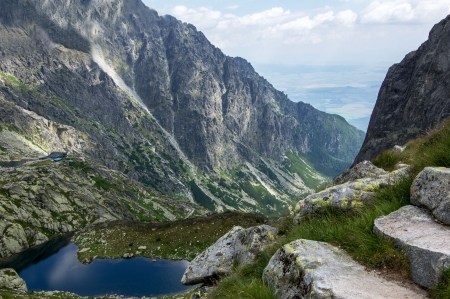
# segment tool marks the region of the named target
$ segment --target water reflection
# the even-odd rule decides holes
[[[26,268],[19,269],[15,267],[19,274],[26,282],[29,290],[55,290],[72,292],[84,296],[96,296],[110,294],[117,294],[127,296],[156,296],[173,294],[188,290],[190,287],[183,286],[180,282],[182,275],[187,267],[189,262],[183,261],[157,260],[154,262],[150,259],[144,258],[105,260],[98,259],[88,265],[83,265],[76,257],[77,245],[70,243],[54,254],[45,259],[33,264]]]

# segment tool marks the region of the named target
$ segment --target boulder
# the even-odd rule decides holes
[[[266,285],[274,289],[277,299],[305,298],[312,299],[316,298],[365,299],[390,298],[394,299],[403,298],[426,298],[426,296],[405,288],[366,271],[363,266],[356,263],[343,251],[327,243],[307,240],[297,240],[281,247],[272,258],[263,273],[263,280]]]
[[[363,178],[377,178],[383,175],[388,174],[388,171],[386,171],[373,165],[370,161],[363,161],[339,175],[333,181],[333,185],[338,185],[357,180]]]
[[[299,201],[295,207],[294,213],[298,213],[294,219],[294,223],[299,223],[304,216],[321,210],[326,207],[332,207],[344,210],[349,210],[353,208],[363,206],[363,203],[369,201],[375,196],[375,192],[381,186],[391,185],[405,176],[408,175],[409,168],[407,167],[373,178],[364,178],[328,188],[320,192],[310,195],[304,199]]]
[[[386,216],[380,217],[375,220],[374,231],[377,235],[385,237],[393,241],[396,245],[405,250],[407,256],[410,262],[411,270],[411,274],[413,281],[422,286],[429,288],[438,284],[442,274],[442,270],[450,267],[450,227],[438,224],[429,212],[420,208],[413,206],[406,206]]]
[[[27,291],[27,287],[25,281],[21,278],[19,276],[15,270],[11,268],[8,268],[4,269],[0,269],[0,288],[5,288],[12,289],[20,291],[25,292]]]
[[[7,221],[0,221],[0,227],[3,232],[2,237],[0,240],[0,256],[3,257],[9,256],[15,253],[18,253],[29,248],[29,245],[27,241],[27,237],[25,232],[21,225],[16,223],[12,223]]]
[[[194,259],[187,268],[181,280],[182,284],[187,285],[193,285],[201,283],[212,284],[222,276],[230,273],[236,260],[241,266],[250,263],[255,259],[257,253],[263,250],[273,242],[278,231],[277,229],[266,225],[244,229],[239,226],[235,227],[222,237],[213,245],[208,248]]]
[[[260,225],[262,226],[252,227],[239,232],[235,242],[235,254],[234,258],[238,261],[240,265],[245,265],[250,263],[254,261],[257,254],[261,251],[268,245],[274,242],[276,236],[278,232],[276,228],[266,225]]]
[[[423,206],[430,210],[436,219],[446,224],[450,224],[450,169],[437,167],[426,167],[415,179],[411,187],[411,203],[418,206]]]

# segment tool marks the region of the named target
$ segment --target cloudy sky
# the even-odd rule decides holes
[[[224,1],[220,0],[143,0],[148,6],[158,11],[160,15],[169,14],[194,25],[215,45],[228,55],[242,57],[250,61],[257,71],[266,78],[278,89],[285,91],[293,101],[306,101],[321,110],[342,115],[350,122],[356,124],[368,118],[374,106],[379,88],[389,66],[400,61],[409,52],[416,49],[425,41],[432,26],[450,14],[450,0],[299,0],[295,1],[281,0],[277,1],[259,0]]]

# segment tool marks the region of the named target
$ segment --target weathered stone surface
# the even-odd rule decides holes
[[[25,292],[27,291],[27,287],[25,281],[21,278],[19,276],[15,270],[10,268],[6,268],[8,269],[0,269],[0,288],[5,288],[12,289],[20,291]]]
[[[386,237],[394,241],[394,243],[405,250],[411,265],[411,274],[413,281],[422,286],[429,288],[434,286],[438,283],[442,273],[442,270],[450,267],[450,227],[438,224],[428,212],[420,208],[413,206],[406,206],[386,216],[380,217],[375,221],[374,230],[376,234]]]
[[[361,207],[366,202],[373,198],[375,194],[374,192],[381,186],[384,186],[392,184],[408,174],[408,168],[403,168],[386,174],[378,176],[377,178],[365,178],[352,181],[339,185],[328,188],[320,192],[310,195],[304,199],[299,201],[295,207],[294,212],[298,214],[294,219],[295,223],[299,223],[304,216],[315,212],[327,207],[332,207],[344,210],[348,210],[357,207]]]
[[[4,257],[12,254],[17,253],[25,249],[29,248],[29,244],[28,244],[26,235],[24,230],[20,224],[15,223],[3,220],[0,220],[0,228],[2,228],[1,233],[2,238],[0,240],[0,256]]]
[[[358,179],[365,178],[378,178],[379,176],[387,174],[388,172],[382,169],[375,166],[369,161],[364,161],[359,163],[353,167],[347,170],[338,176],[333,180],[333,185],[339,185],[348,182],[354,181]]]
[[[327,243],[307,240],[298,240],[285,245],[276,252],[265,269],[263,275],[263,280],[265,284],[274,289],[278,299],[306,298],[311,299],[330,299],[334,298],[347,299],[371,299],[426,298],[426,296],[405,288],[365,271],[364,267],[356,263],[343,251]]]
[[[245,265],[250,263],[255,260],[256,254],[260,252],[268,245],[275,241],[275,237],[278,233],[278,229],[267,225],[260,225],[262,226],[252,227],[239,232],[237,238],[235,242],[235,254],[234,258],[238,261],[240,265]]]
[[[182,284],[191,285],[201,283],[211,284],[222,276],[228,274],[232,269],[234,262],[237,261],[242,265],[252,262],[256,256],[256,254],[264,249],[273,242],[278,231],[277,229],[266,225],[252,227],[247,229],[237,226],[219,239],[215,244],[211,246],[199,255],[190,263],[181,280]]]
[[[414,180],[411,187],[411,203],[418,206],[423,206],[430,210],[435,218],[444,223],[450,224],[450,169],[437,167],[426,167]]]
[[[392,66],[389,70],[381,87],[376,104],[373,111],[365,140],[361,149],[355,160],[354,165],[364,160],[371,160],[384,151],[392,148],[398,144],[405,144],[410,140],[424,135],[426,131],[437,127],[450,117],[450,64],[447,58],[450,53],[450,15],[443,20],[435,25],[430,32],[428,40],[421,45],[418,50],[407,54],[401,62]]]
[[[219,276],[227,274],[232,270],[235,253],[234,246],[239,232],[245,230],[241,227],[237,226],[219,239],[215,244],[211,246],[195,258],[190,264],[186,270],[182,278],[181,283],[185,285],[192,285],[202,283],[210,283],[219,278]]]

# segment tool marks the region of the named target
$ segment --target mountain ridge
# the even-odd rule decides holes
[[[125,172],[131,177],[170,195],[182,196],[201,203],[213,210],[233,209],[267,213],[286,211],[292,202],[348,167],[357,151],[363,135],[342,118],[321,112],[304,103],[294,103],[255,72],[251,64],[241,58],[232,58],[225,55],[208,41],[193,25],[183,23],[170,16],[161,17],[138,0],[84,1],[21,1],[1,0],[6,9],[0,15],[2,26],[0,33],[7,42],[0,49],[1,56],[0,69],[5,77],[14,76],[0,91],[5,99],[57,122],[73,126],[86,134],[100,146],[97,150],[85,153],[108,167]]]

